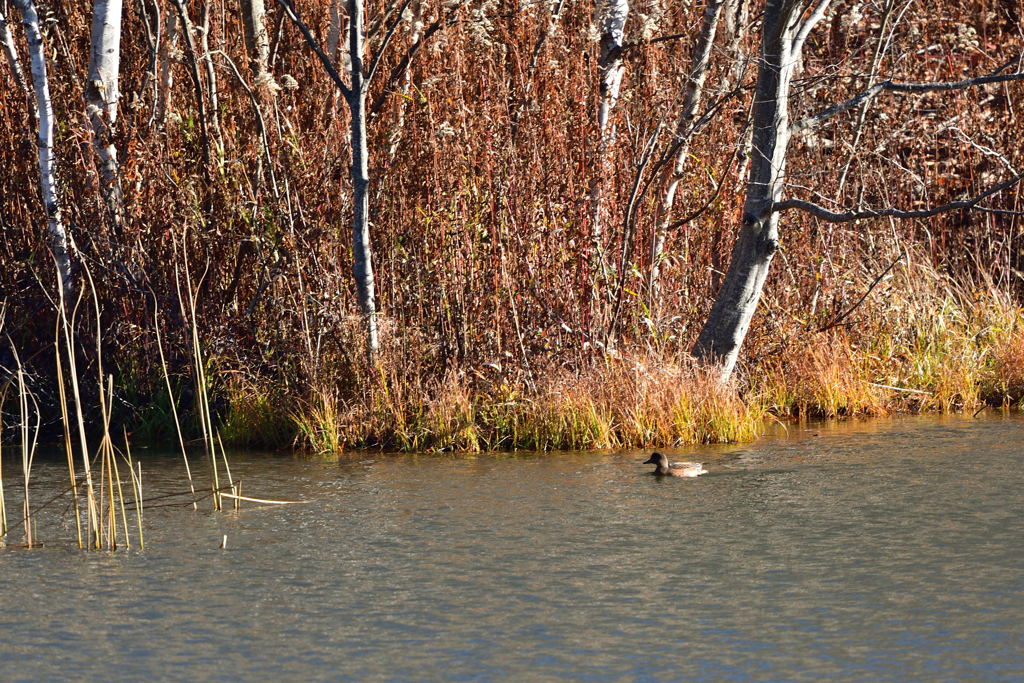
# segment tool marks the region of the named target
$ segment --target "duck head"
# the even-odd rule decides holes
[[[642,464],[655,464],[661,467],[668,468],[668,458],[664,455],[659,452],[655,452],[651,454],[650,458]]]

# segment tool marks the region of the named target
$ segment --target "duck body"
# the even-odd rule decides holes
[[[651,474],[659,477],[664,476],[693,478],[701,475],[707,472],[703,467],[703,463],[683,462],[669,463],[667,456],[656,451],[644,464],[656,464],[655,470]]]

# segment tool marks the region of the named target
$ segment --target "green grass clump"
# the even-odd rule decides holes
[[[268,387],[236,379],[227,384],[226,400],[228,408],[220,426],[220,433],[224,442],[237,447],[262,447],[279,448],[291,445],[295,440],[298,427],[297,423],[284,407],[287,401],[280,393]]]

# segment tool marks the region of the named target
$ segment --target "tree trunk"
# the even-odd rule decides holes
[[[89,78],[85,89],[86,109],[94,132],[94,148],[99,159],[100,189],[115,228],[119,230],[123,217],[123,205],[116,149],[113,136],[117,115],[118,89],[118,79],[120,63],[120,43],[122,8],[122,0],[96,0],[93,9]]]
[[[186,57],[188,61],[189,71],[193,82],[204,156],[204,173],[209,173],[212,160],[210,126],[207,117],[207,109],[192,32],[193,26],[186,7],[183,0],[171,0],[174,4],[180,24],[180,31],[184,36]]]
[[[343,27],[344,19],[342,10],[344,0],[330,0],[329,9],[329,24],[327,42],[327,54],[333,63],[336,65],[343,42]]]
[[[159,44],[158,49],[159,71],[156,113],[155,117],[158,124],[162,125],[170,108],[174,73],[173,64],[178,58],[178,50],[177,45],[179,34],[179,20],[175,13],[168,12],[166,16],[166,32]]]
[[[722,11],[724,0],[710,0],[705,10],[701,32],[693,50],[691,70],[687,80],[682,111],[677,126],[673,144],[678,145],[669,181],[662,196],[659,221],[652,235],[649,253],[648,289],[652,308],[656,305],[660,294],[659,280],[662,255],[677,191],[683,176],[691,142],[693,137],[695,120],[702,96],[717,28]]]
[[[41,194],[47,215],[51,251],[57,267],[64,303],[69,306],[73,289],[70,249],[72,245],[63,225],[61,210],[56,188],[53,148],[53,133],[54,121],[48,81],[45,52],[37,11],[32,0],[12,0],[22,15],[31,62],[31,72],[35,95],[38,124],[38,162]]]
[[[208,114],[210,118],[209,122],[218,156],[218,163],[223,165],[225,148],[219,122],[220,113],[217,78],[209,41],[211,27],[210,22],[210,8],[211,0],[204,0],[202,7],[201,22],[202,27],[200,33],[201,59],[205,70],[208,88],[209,109]]]
[[[6,18],[4,14],[0,11],[0,43],[2,43],[6,58],[18,87],[28,96],[30,95],[27,82],[20,64],[15,44]]]
[[[797,22],[804,8],[803,3],[792,0],[768,0],[763,20],[761,57],[754,96],[752,153],[741,229],[733,250],[730,264],[721,289],[693,350],[698,359],[719,365],[723,381],[728,379],[734,369],[739,351],[762,293],[769,266],[779,245],[778,214],[772,212],[772,204],[781,197],[785,175],[786,155],[789,138],[788,98],[794,67],[800,52],[800,34],[805,25]]]
[[[241,13],[246,45],[249,55],[249,64],[258,90],[265,91],[271,80],[268,68],[270,46],[265,17],[266,13],[264,0],[241,0]]]
[[[405,121],[405,116],[412,84],[412,69],[406,68],[402,76],[402,85],[400,90],[401,96],[398,100],[397,118],[388,142],[388,159],[394,158],[401,140]],[[423,32],[423,0],[414,0],[410,6],[411,11],[410,22],[410,34],[409,41],[411,45],[417,44],[421,39]]]
[[[378,347],[374,276],[370,244],[368,199],[369,187],[366,107],[366,85],[363,67],[363,0],[349,0],[349,54],[351,65],[351,90],[347,97],[351,115],[351,127],[353,202],[352,242],[353,254],[353,275],[357,285],[358,301],[366,328],[366,354],[370,363],[374,361]]]
[[[624,44],[624,28],[629,12],[628,0],[599,0],[599,20],[601,29],[599,67],[598,140],[597,155],[591,187],[591,234],[595,249],[599,253],[603,224],[602,189],[610,169],[607,157],[608,150],[614,140],[615,129],[611,121],[611,114],[618,101],[624,70],[622,55]]]

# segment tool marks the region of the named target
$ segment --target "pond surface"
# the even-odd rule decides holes
[[[240,512],[217,513],[151,505],[146,514],[146,551],[85,552],[70,547],[73,532],[39,513],[42,549],[0,548],[0,680],[128,679],[227,680],[488,680],[574,678],[597,680],[817,680],[827,676],[879,680],[1021,680],[1024,662],[1024,419],[997,417],[919,418],[804,429],[749,445],[672,451],[672,455],[704,460],[711,474],[695,479],[656,480],[641,463],[648,453],[445,456],[348,455],[336,461],[236,454],[231,468],[249,496],[311,500],[291,507],[245,505]],[[144,455],[147,495],[182,490],[180,459]],[[67,475],[58,461],[36,463],[33,500],[42,501],[60,490]],[[9,510],[17,505],[15,462],[4,460]]]

